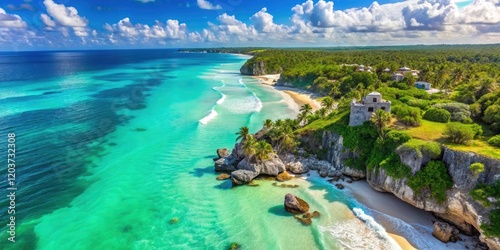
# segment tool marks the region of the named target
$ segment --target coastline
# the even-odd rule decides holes
[[[321,108],[321,104],[313,98],[318,97],[317,95],[309,91],[303,90],[297,88],[282,86],[277,86],[275,85],[280,77],[280,74],[267,74],[269,75],[253,76],[252,77],[258,80],[261,84],[270,86],[279,91],[285,94],[293,100],[298,107],[295,109],[299,110],[298,109],[305,104],[309,104],[312,108],[313,112]]]

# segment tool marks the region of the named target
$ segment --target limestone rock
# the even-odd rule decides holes
[[[259,173],[247,170],[236,170],[231,173],[231,177],[233,184],[238,185],[242,185],[251,182],[258,174]]]
[[[278,174],[276,178],[277,180],[282,182],[290,180],[294,177],[290,175],[287,171],[283,171],[282,173]]]
[[[309,208],[309,204],[300,198],[292,194],[289,193],[285,195],[284,204],[285,210],[291,213],[296,214],[302,214],[308,212]]]
[[[459,230],[456,228],[448,224],[448,223],[436,221],[435,223],[434,221],[434,230],[432,234],[435,237],[441,241],[445,243],[450,242],[455,242],[459,240],[460,238],[458,234],[459,234]]]
[[[231,172],[237,169],[236,168],[235,165],[237,164],[237,160],[234,157],[231,156],[224,158],[221,158],[216,161],[215,162],[214,167],[215,165],[215,171],[230,172]]]
[[[286,169],[290,171],[292,173],[297,174],[301,174],[306,173],[310,170],[309,169],[306,165],[305,167],[301,162],[291,162],[286,165]]]
[[[345,188],[344,187],[343,184],[337,183],[334,185],[339,189],[341,190]]]
[[[272,153],[270,154],[269,155],[269,159],[264,161],[260,163],[253,162],[246,158],[239,162],[237,166],[237,169],[243,170],[247,170],[255,172],[266,175],[275,176],[284,171],[285,171],[285,166],[281,160],[276,154]]]
[[[294,218],[301,222],[304,225],[310,225],[312,224],[312,220],[311,217],[306,216],[304,215],[305,216],[300,216],[296,215],[295,217],[294,215]]]
[[[215,178],[218,180],[225,180],[230,178],[232,177],[228,174],[224,173],[220,174]]]
[[[230,154],[229,150],[226,148],[219,148],[221,149],[217,149],[217,154],[219,158],[224,158],[229,156]]]

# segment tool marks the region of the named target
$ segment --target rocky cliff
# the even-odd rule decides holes
[[[281,67],[275,68],[270,68],[264,61],[260,60],[250,59],[240,68],[240,73],[246,75],[251,75],[255,76],[269,74],[280,74],[282,71]]]
[[[489,222],[489,214],[493,208],[484,206],[469,195],[471,190],[479,183],[491,184],[500,178],[500,161],[468,152],[457,151],[442,146],[442,154],[441,159],[445,164],[454,184],[453,188],[447,191],[447,200],[441,203],[432,198],[429,190],[417,194],[407,184],[408,178],[397,179],[387,175],[386,171],[380,168],[367,171],[366,176],[368,183],[377,191],[392,193],[402,200],[416,207],[432,212],[437,216],[455,225],[463,232],[470,235],[481,233],[480,239],[492,249],[500,249],[500,239],[485,237],[480,228],[481,223]],[[343,146],[343,137],[333,132],[324,131],[321,145],[326,151],[325,158],[337,169],[341,170],[345,175],[364,177],[363,172],[346,166],[345,161],[355,155]],[[401,161],[412,169],[412,174],[418,173],[430,160],[431,156],[410,151],[397,151]],[[485,170],[477,176],[468,168],[471,164],[478,162],[484,164]]]

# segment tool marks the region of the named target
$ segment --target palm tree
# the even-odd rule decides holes
[[[304,113],[300,113],[297,115],[297,119],[296,119],[300,127],[300,123],[301,125],[306,119],[307,115],[304,114]]]
[[[300,112],[304,114],[306,116],[312,112],[312,108],[310,104],[305,104],[300,108]]]
[[[377,131],[381,139],[383,139],[385,135],[384,134],[384,130],[389,124],[391,120],[391,115],[383,110],[379,109],[380,110],[377,110],[371,118],[370,121],[372,121],[376,127],[377,129]]]
[[[328,96],[326,97],[322,100],[322,105],[327,111],[331,111],[333,107],[334,103],[334,101],[332,97]]]
[[[240,140],[241,138],[243,142],[250,134],[249,133],[249,128],[246,126],[244,126],[240,128],[239,132],[238,132],[235,134],[239,136],[236,139],[236,141]]]
[[[324,118],[327,112],[327,109],[324,107],[320,108],[320,109],[316,111],[316,114],[323,118],[323,116]]]
[[[269,129],[273,127],[273,121],[270,119],[266,119],[263,123],[264,128]]]
[[[273,149],[271,145],[264,140],[260,140],[262,141],[257,142],[254,147],[255,153],[255,159],[257,162],[261,162],[269,158],[268,154],[273,152]]]
[[[296,144],[295,140],[295,136],[293,130],[289,127],[288,127],[278,133],[277,138],[278,143],[277,150],[278,152],[282,152],[282,150],[286,150],[286,151],[290,150],[294,148]]]
[[[246,139],[242,146],[243,152],[243,154],[251,160],[255,155],[257,151],[256,152],[256,147],[257,141],[253,136],[249,135]]]

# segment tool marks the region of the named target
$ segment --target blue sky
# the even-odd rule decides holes
[[[245,46],[338,46],[453,43],[500,43],[500,0],[413,0],[399,1],[395,0],[365,1],[341,0],[326,1],[298,0],[265,1],[227,0],[199,0],[183,1],[161,0],[10,0],[0,4],[0,50],[24,50],[138,48]]]

